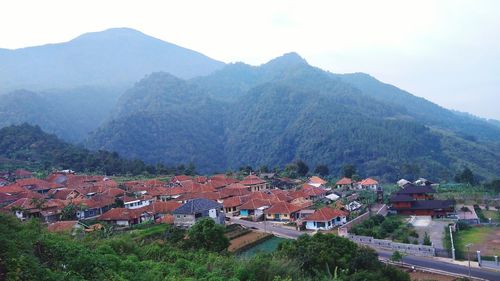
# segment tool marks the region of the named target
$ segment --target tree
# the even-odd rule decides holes
[[[298,176],[302,177],[306,176],[309,171],[309,168],[305,162],[301,160],[297,160],[295,163],[297,166],[297,172]]]
[[[343,166],[343,176],[347,178],[352,178],[356,173],[356,167],[354,165],[350,164],[347,164]]]
[[[462,171],[455,176],[455,181],[459,183],[464,183],[469,184],[471,185],[475,183],[475,179],[472,171],[467,167],[465,167]]]
[[[318,164],[315,169],[314,172],[314,173],[319,175],[322,176],[327,176],[329,174],[329,170],[328,166],[322,164]]]
[[[188,234],[187,246],[193,249],[204,249],[215,252],[220,252],[224,250],[229,246],[229,242],[228,238],[224,234],[224,230],[223,226],[215,223],[213,219],[208,218],[204,218],[199,220],[189,229]]]
[[[399,251],[396,251],[391,255],[390,260],[394,262],[402,262],[403,256]]]
[[[73,204],[68,204],[70,205],[65,206],[62,211],[61,214],[61,220],[72,220],[76,219],[76,215],[78,208],[78,207]]]
[[[259,168],[260,173],[269,173],[269,171],[270,171],[268,166],[266,165],[261,165]]]
[[[432,244],[432,243],[429,236],[427,232],[425,232],[424,235],[423,241],[423,245],[431,246]]]

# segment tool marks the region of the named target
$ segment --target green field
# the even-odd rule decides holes
[[[491,218],[492,220],[492,222],[500,222],[500,211],[494,210],[484,210],[483,208],[482,212],[486,218]]]
[[[465,245],[472,244],[470,248],[471,257],[475,257],[476,251],[480,250],[483,256],[489,256],[500,255],[500,227],[475,227],[465,230],[461,230],[454,234],[454,240],[457,253],[457,257],[465,259],[467,258],[467,250]]]

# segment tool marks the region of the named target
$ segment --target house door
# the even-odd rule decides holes
[[[278,214],[274,214],[274,218],[277,219],[281,218],[280,217],[280,215]]]

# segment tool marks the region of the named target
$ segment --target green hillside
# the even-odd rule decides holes
[[[480,119],[457,114],[365,75],[336,75],[311,66],[294,53],[285,55],[259,67],[253,67],[239,63],[230,65],[208,76],[185,80],[177,79],[166,73],[156,73],[146,77],[123,95],[113,117],[90,136],[88,143],[90,148],[116,151],[127,157],[139,157],[147,162],[173,164],[192,162],[203,172],[221,171],[247,165],[257,166],[282,167],[293,160],[302,159],[311,166],[321,163],[327,164],[333,173],[339,173],[342,166],[347,163],[355,164],[362,176],[375,176],[392,181],[402,177],[414,178],[422,176],[438,180],[450,179],[465,166],[473,167],[480,177],[491,178],[497,176],[500,169],[500,130],[492,124]]]
[[[32,170],[50,171],[52,169],[71,169],[80,172],[92,172],[110,175],[117,174],[140,174],[144,172],[154,172],[154,168],[139,160],[123,160],[116,152],[98,151],[93,152],[81,147],[66,143],[55,136],[45,133],[37,126],[33,126],[25,124],[11,126],[0,129],[0,171],[11,170],[17,168],[26,168]]]

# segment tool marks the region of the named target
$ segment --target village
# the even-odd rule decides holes
[[[217,174],[209,177],[180,175],[140,180],[116,180],[107,176],[78,174],[70,170],[52,172],[44,179],[35,178],[31,172],[24,170],[17,170],[13,172],[0,174],[0,206],[2,211],[13,214],[21,221],[37,218],[47,225],[49,231],[70,233],[99,231],[107,226],[126,231],[139,225],[152,224],[169,224],[179,228],[189,228],[202,218],[209,218],[222,225],[226,225],[231,243],[229,250],[238,254],[272,237],[295,238],[303,234],[313,234],[317,232],[331,233],[345,237],[355,242],[383,250],[397,251],[406,255],[440,257],[456,259],[466,257],[451,243],[447,242],[460,225],[482,225],[473,206],[458,204],[455,200],[435,198],[437,184],[422,178],[412,182],[403,179],[392,185],[392,190],[388,191],[376,179],[368,178],[357,181],[347,177],[330,182],[318,176],[312,176],[301,179],[282,178],[272,173],[249,174],[240,177],[223,174]],[[481,260],[480,251],[472,252],[472,260],[476,261],[476,267],[483,266],[498,268],[498,245],[494,243],[495,239],[491,240],[487,255],[495,260]]]

